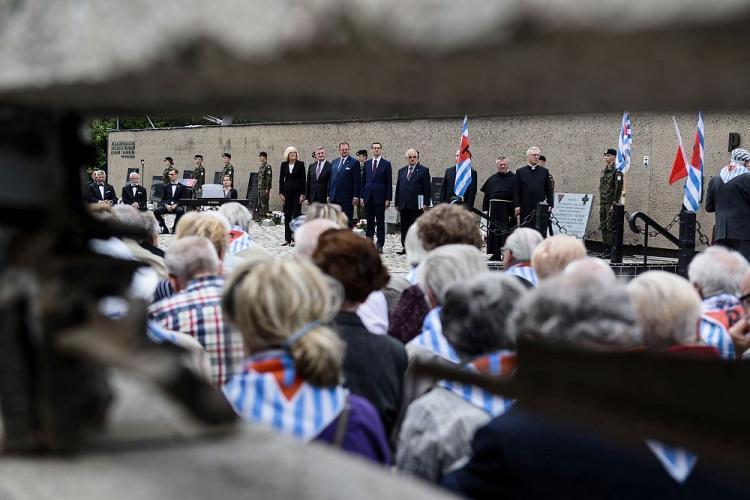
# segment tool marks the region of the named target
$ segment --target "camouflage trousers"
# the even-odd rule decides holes
[[[600,206],[600,214],[599,219],[601,228],[602,240],[605,245],[609,246],[611,243],[612,223],[612,219],[609,211],[612,206],[612,203],[605,204],[603,202]]]
[[[269,194],[265,192],[261,191],[258,196],[258,205],[257,210],[259,215],[263,215],[269,212]]]

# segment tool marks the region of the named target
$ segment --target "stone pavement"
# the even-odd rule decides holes
[[[296,248],[287,246],[280,246],[284,241],[284,225],[278,225],[269,227],[260,225],[255,221],[251,226],[250,234],[254,241],[262,246],[274,255],[280,258],[287,258],[296,254]],[[384,252],[381,256],[383,262],[390,274],[401,274],[409,271],[409,265],[405,255],[398,255],[397,252],[401,250],[400,233],[386,235],[386,241],[384,247]],[[174,236],[170,235],[159,235],[159,247],[166,250]],[[167,215],[165,219],[169,228],[173,226],[173,216]]]

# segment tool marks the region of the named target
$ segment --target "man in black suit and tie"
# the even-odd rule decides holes
[[[431,180],[429,169],[421,165],[418,161],[418,152],[414,149],[408,149],[406,153],[407,165],[398,170],[395,198],[395,208],[400,212],[402,250],[398,252],[399,256],[405,254],[404,243],[408,229],[423,212],[423,207],[431,205]]]
[[[114,188],[110,184],[106,183],[106,173],[102,170],[96,170],[94,174],[94,181],[87,186],[84,196],[84,200],[89,204],[98,204],[105,203],[112,205],[117,203],[117,199]]]
[[[445,170],[441,192],[441,202],[449,203],[457,197],[455,193],[456,173],[456,165]],[[477,172],[471,167],[471,183],[466,190],[463,197],[462,204],[466,207],[474,207],[477,189]],[[458,163],[459,159],[460,151],[457,151],[456,156],[456,164]],[[471,158],[471,153],[468,154]]]
[[[382,144],[374,141],[371,145],[372,158],[365,163],[363,171],[360,203],[365,207],[367,223],[366,235],[370,240],[374,238],[376,226],[377,226],[377,249],[382,253],[385,240],[385,209],[389,207],[392,196],[392,168],[390,162],[382,158]]]
[[[132,172],[129,176],[130,182],[122,188],[121,197],[124,204],[130,205],[139,210],[144,211],[147,209],[147,192],[144,187],[140,185],[140,176],[138,172]]]
[[[527,151],[527,165],[516,170],[514,181],[514,214],[516,218],[520,218],[521,226],[535,228],[536,224],[535,217],[530,216],[536,211],[537,203],[547,201],[549,211],[554,205],[554,195],[549,171],[544,167],[539,165],[540,149],[533,145]],[[545,230],[542,235],[547,235]]]
[[[167,171],[169,182],[164,186],[164,190],[161,199],[161,205],[154,210],[153,213],[162,230],[162,234],[170,234],[162,215],[167,214],[175,214],[175,221],[172,230],[173,234],[180,218],[185,213],[185,208],[179,205],[179,200],[187,196],[185,186],[179,183],[177,178],[179,171],[173,167]]]
[[[350,229],[353,225],[353,207],[359,203],[360,191],[360,166],[357,160],[349,156],[349,152],[350,146],[348,142],[341,142],[339,146],[340,157],[332,162],[331,175],[328,191],[328,202],[337,204],[341,206],[343,212],[348,216]]]
[[[324,147],[319,146],[315,150],[315,161],[309,165],[308,170],[307,182],[305,192],[305,197],[308,205],[314,202],[322,203],[326,203],[331,175],[331,164],[326,158],[326,152]]]

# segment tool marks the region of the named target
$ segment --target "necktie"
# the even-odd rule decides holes
[[[372,173],[375,174],[377,167],[378,160],[373,160]]]
[[[413,173],[413,167],[410,167],[408,168],[407,181],[410,180],[411,177]]]
[[[318,162],[318,165],[316,171],[316,180],[318,180],[320,176],[322,169],[322,162]]]

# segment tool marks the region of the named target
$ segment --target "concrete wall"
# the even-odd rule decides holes
[[[124,183],[127,167],[140,167],[140,158],[145,160],[144,184],[149,187],[151,176],[163,173],[163,156],[172,156],[178,169],[193,169],[193,154],[203,154],[209,178],[222,167],[221,152],[230,152],[236,171],[236,186],[241,197],[245,196],[249,173],[258,169],[258,151],[265,150],[274,169],[272,208],[280,209],[278,197],[278,168],[284,149],[289,145],[296,146],[307,163],[315,146],[326,146],[329,158],[335,158],[338,142],[345,140],[351,143],[352,154],[359,149],[369,149],[370,141],[381,141],[384,146],[384,157],[394,162],[394,184],[396,168],[405,165],[404,152],[412,146],[420,151],[422,164],[430,168],[432,175],[440,175],[452,164],[459,141],[461,118],[315,123],[289,123],[111,132],[110,136],[109,179],[118,191]],[[598,193],[599,174],[603,164],[603,151],[610,146],[616,148],[621,114],[608,114],[492,117],[470,118],[469,127],[474,168],[478,170],[480,186],[495,171],[494,160],[497,155],[508,156],[513,169],[525,165],[525,151],[531,144],[540,146],[556,182],[556,192]],[[626,211],[643,211],[665,226],[679,212],[682,199],[682,181],[669,186],[667,182],[676,150],[675,136],[670,114],[631,113],[633,131],[632,166],[626,177]],[[728,134],[733,131],[750,137],[748,114],[709,113],[705,114],[705,143],[706,183],[728,160]],[[689,156],[695,132],[697,112],[676,115]],[[112,152],[112,144],[121,141],[135,141],[134,159]],[[698,219],[708,235],[713,224],[713,215],[700,211]],[[589,231],[598,225],[598,207],[595,203],[588,226]],[[631,244],[643,241],[626,227],[625,242]],[[663,238],[656,238],[651,244],[671,247]],[[643,166],[643,156],[650,157],[649,168]],[[475,205],[481,207],[481,192]]]

